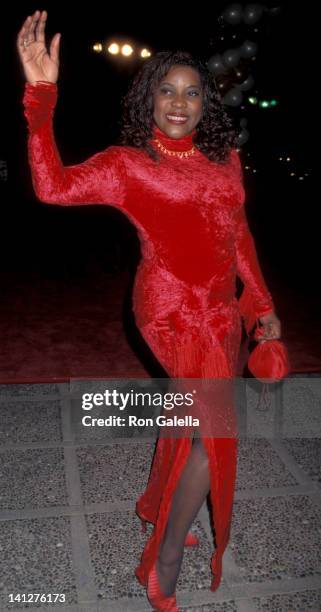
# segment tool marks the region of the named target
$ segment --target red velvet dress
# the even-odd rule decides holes
[[[136,227],[140,238],[142,255],[134,285],[133,302],[137,325],[144,338],[171,378],[235,378],[241,335],[241,315],[248,330],[257,317],[273,310],[274,305],[260,269],[253,239],[246,220],[241,169],[238,154],[233,149],[226,164],[211,162],[198,150],[193,156],[179,158],[160,151],[161,162],[156,164],[145,152],[132,147],[112,146],[77,165],[64,167],[56,147],[52,127],[52,118],[57,96],[57,86],[39,82],[36,86],[26,85],[24,101],[29,128],[28,150],[34,188],[37,196],[43,202],[67,206],[86,204],[111,205],[123,211]],[[157,443],[148,484],[136,507],[138,514],[156,526],[146,544],[135,573],[142,584],[146,586],[148,574],[156,558],[169,513],[171,499],[191,446],[191,438],[160,438]],[[203,437],[209,460],[211,484],[210,494],[216,547],[211,560],[213,576],[211,589],[215,590],[221,581],[222,557],[229,539],[237,461],[237,437]],[[154,134],[168,150],[187,151],[192,147],[192,134],[178,140],[170,139],[155,126]],[[240,300],[235,299],[236,275],[244,282],[244,290]]]

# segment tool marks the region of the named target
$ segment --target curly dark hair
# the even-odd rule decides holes
[[[183,65],[192,67],[200,74],[203,96],[203,110],[202,117],[196,128],[196,133],[193,140],[198,149],[211,161],[220,162],[226,161],[232,148],[237,146],[237,138],[231,118],[226,114],[221,98],[216,89],[215,81],[213,76],[198,57],[193,56],[188,51],[159,51],[145,63],[135,76],[127,93],[122,100],[122,113],[119,144],[144,149],[153,160],[158,161],[160,157],[149,141],[152,137],[154,124],[153,117],[153,94],[159,83],[174,65]]]

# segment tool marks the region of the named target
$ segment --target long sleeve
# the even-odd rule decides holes
[[[241,313],[244,317],[247,330],[251,329],[257,318],[275,310],[274,303],[263,276],[258,259],[254,240],[249,227],[246,216],[244,201],[242,201],[235,213],[235,240],[237,267],[237,273],[244,285],[244,289],[239,302]],[[242,181],[240,161],[237,155],[237,162],[240,174]]]
[[[82,163],[70,166],[63,166],[55,141],[53,129],[53,114],[57,99],[57,85],[40,81],[33,85],[26,83],[23,101],[24,107],[24,114],[28,122],[29,133],[28,140],[28,156],[31,169],[33,186],[37,197],[45,203],[64,205],[95,204],[113,204],[117,206],[123,206],[126,193],[126,173],[120,152],[120,147],[113,146],[94,155]]]

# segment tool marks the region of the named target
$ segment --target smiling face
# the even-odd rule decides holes
[[[195,129],[202,117],[202,111],[203,97],[200,77],[198,71],[191,67],[182,65],[175,65],[170,69],[157,86],[153,96],[154,108],[153,118],[158,128],[169,137],[174,139],[178,139],[188,135]]]

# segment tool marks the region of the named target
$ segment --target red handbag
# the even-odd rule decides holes
[[[250,355],[248,361],[248,368],[255,377],[263,383],[263,387],[256,407],[257,411],[264,411],[271,407],[271,399],[269,391],[269,384],[277,382],[286,377],[290,371],[290,365],[287,348],[281,340],[265,340],[259,341],[259,339],[264,333],[263,328],[256,327],[253,337],[258,343]]]
[[[287,376],[290,371],[290,365],[287,348],[281,340],[267,340],[259,341],[259,338],[263,336],[264,334],[263,328],[257,327],[254,333],[254,338],[258,343],[250,355],[248,362],[248,368],[253,375],[263,383],[273,383],[279,381]]]
[[[271,405],[269,394],[268,384],[274,383],[281,380],[287,376],[291,369],[287,348],[283,342],[279,340],[268,340],[258,341],[264,334],[263,326],[259,327],[259,320],[256,316],[253,306],[251,295],[246,287],[239,301],[240,309],[245,325],[247,335],[250,336],[250,332],[256,322],[256,327],[252,337],[257,343],[250,355],[248,359],[248,368],[255,378],[259,380],[263,383],[263,387],[257,407],[258,410],[264,410]],[[265,404],[262,409],[261,404]]]

